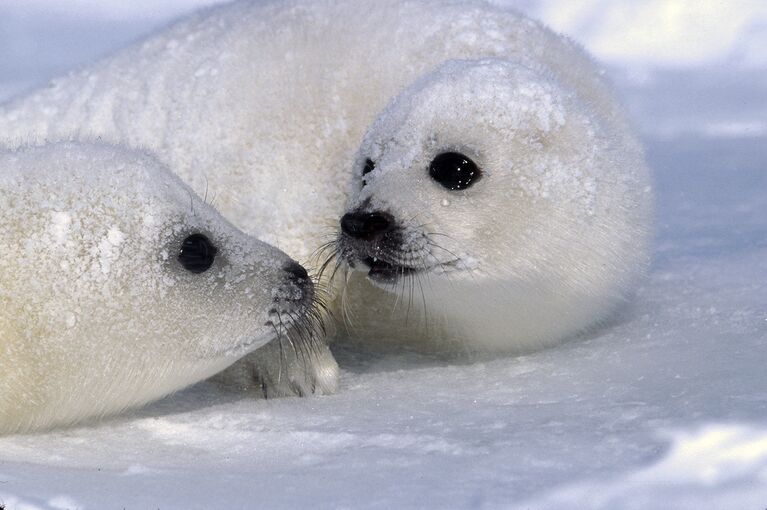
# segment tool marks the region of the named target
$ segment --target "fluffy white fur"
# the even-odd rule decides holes
[[[357,268],[365,255],[418,272],[379,286],[393,296],[378,296],[391,309],[399,299],[399,317],[417,325],[393,336],[413,341],[411,332],[425,326],[433,340],[460,342],[476,350],[525,350],[553,343],[602,319],[624,298],[646,263],[650,197],[648,179],[641,152],[619,122],[601,116],[567,83],[560,82],[546,65],[502,59],[448,61],[396,97],[372,125],[365,136],[358,157],[348,210],[366,212],[383,211],[394,217],[401,246],[393,248],[381,237],[364,244],[363,255],[346,255]],[[448,190],[429,176],[430,161],[445,151],[463,153],[478,165],[482,176],[467,189]],[[366,308],[356,292],[372,292],[358,276],[347,286],[346,314],[369,333],[368,325],[390,317],[382,307]],[[375,170],[361,178],[366,159],[375,162]],[[340,252],[352,250],[341,236]]]
[[[594,323],[623,299],[646,262],[650,193],[641,152],[612,93],[589,58],[575,44],[515,12],[483,1],[298,0],[266,2],[241,2],[202,11],[117,54],[0,108],[0,134],[12,140],[96,138],[150,149],[200,194],[207,192],[224,216],[241,228],[305,262],[322,243],[333,238],[346,205],[355,206],[366,196],[408,222],[417,213],[424,229],[444,234],[442,246],[456,253],[464,270],[446,274],[430,271],[412,301],[434,325],[427,335],[438,339],[447,334],[472,345],[507,350],[554,342]],[[431,133],[439,134],[435,142],[475,150],[487,173],[482,186],[455,196],[436,188],[425,173]],[[348,315],[376,337],[405,320],[390,320],[395,294],[376,289],[357,273],[345,285]],[[369,186],[359,195],[360,161],[374,152],[382,162]],[[409,337],[424,336],[419,321],[410,320],[401,333]],[[385,109],[390,99],[416,83]]]
[[[272,308],[289,309],[299,316],[311,296],[311,287],[292,280],[283,267],[293,262],[285,254],[240,232],[207,205],[163,165],[147,155],[112,146],[64,143],[0,152],[0,317],[0,433],[38,429],[74,422],[140,405],[214,374],[275,337],[275,329],[266,322],[276,321]],[[184,270],[177,257],[183,240],[192,233],[204,233],[220,250],[211,269],[198,275]]]

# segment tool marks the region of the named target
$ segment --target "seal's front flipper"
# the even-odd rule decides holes
[[[213,377],[211,381],[233,389],[249,391],[264,398],[274,398],[288,396],[326,395],[336,393],[338,386],[339,368],[329,348],[322,340],[313,337],[306,340],[297,340],[282,336],[246,356],[224,371]]]

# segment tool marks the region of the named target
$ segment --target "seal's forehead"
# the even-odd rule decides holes
[[[558,87],[555,79],[545,66],[539,64],[505,59],[480,59],[476,60],[450,60],[443,63],[420,80],[414,83],[412,89],[415,95],[431,94],[438,95],[448,92],[462,92],[456,99],[480,98],[497,94],[514,96],[516,91],[526,96],[548,94],[555,94]]]
[[[65,212],[73,222],[82,221],[94,226],[98,224],[127,226],[144,224],[147,217],[161,223],[184,221],[187,216],[206,217],[210,214],[197,196],[162,164],[151,156],[122,147],[82,143],[58,143],[35,147],[30,147],[0,154],[0,204],[32,222],[36,217],[46,222],[49,213]]]
[[[549,131],[563,124],[567,113],[567,96],[556,80],[541,66],[529,66],[520,62],[497,59],[448,61],[411,86],[393,100],[371,128],[370,136],[371,140],[377,136],[392,137],[396,132],[405,137],[458,127],[466,131],[479,127],[493,127],[504,130],[534,129],[540,131]]]
[[[52,190],[57,190],[61,195],[92,190],[106,191],[129,187],[142,187],[150,189],[152,184],[170,181],[170,171],[159,162],[147,154],[117,146],[83,143],[54,143],[35,147],[25,147],[3,154],[0,160],[2,164],[2,177],[6,182],[24,181],[42,188],[48,187]]]
[[[96,195],[105,199],[114,197],[125,202],[127,207],[130,202],[146,203],[147,207],[160,204],[175,207],[190,208],[190,202],[199,200],[189,188],[161,162],[149,154],[120,147],[90,144],[65,144],[51,149],[50,167],[55,167],[56,171],[46,171],[46,178],[60,181],[62,194],[77,196]]]

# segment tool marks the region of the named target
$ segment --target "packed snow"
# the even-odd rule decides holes
[[[596,334],[526,356],[472,360],[341,344],[334,349],[343,372],[339,394],[322,398],[257,400],[203,383],[136,412],[93,425],[44,434],[0,437],[0,504],[8,509],[191,508],[291,508],[309,505],[319,508],[443,508],[746,509],[767,507],[767,292],[767,85],[767,72],[759,62],[764,19],[755,3],[745,1],[726,6],[726,17],[701,9],[703,24],[684,24],[685,15],[670,34],[703,28],[729,46],[677,50],[673,58],[644,51],[640,62],[629,54],[600,54],[598,40],[620,40],[622,25],[599,9],[602,2],[577,2],[583,9],[566,20],[553,2],[519,1],[519,5],[570,32],[609,63],[609,70],[645,139],[649,164],[654,172],[657,201],[656,248],[652,269],[631,306]],[[75,15],[59,16],[42,1],[0,6],[3,47],[15,49],[0,56],[0,90],[4,98],[122,44],[168,19],[171,8],[148,18],[135,15],[139,10],[106,16],[78,1]],[[658,22],[647,16],[632,16],[637,34]],[[48,48],[30,62],[29,37]],[[78,21],[77,28],[61,29],[69,19]],[[7,22],[22,17],[28,24]]]

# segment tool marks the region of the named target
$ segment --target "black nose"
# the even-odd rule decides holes
[[[291,279],[300,280],[304,279],[308,279],[308,274],[305,268],[299,264],[295,262],[289,262],[283,269],[287,272],[291,274]]]
[[[370,239],[376,236],[392,229],[394,224],[394,219],[390,214],[382,212],[373,212],[369,213],[355,212],[344,214],[341,220],[341,227],[343,232],[352,237],[360,239]]]

